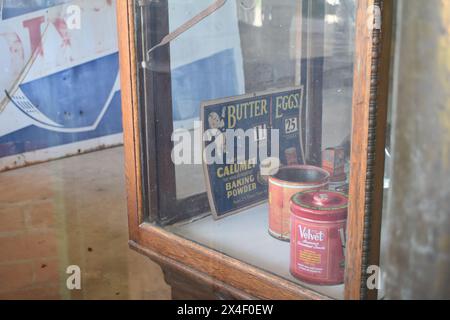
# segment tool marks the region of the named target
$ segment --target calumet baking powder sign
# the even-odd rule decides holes
[[[0,158],[42,149],[78,142],[121,133],[119,70],[117,44],[115,0],[0,0],[0,90]]]

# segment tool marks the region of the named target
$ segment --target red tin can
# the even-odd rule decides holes
[[[306,191],[295,195],[292,199],[291,204],[291,257],[290,270],[292,275],[301,280],[309,283],[321,285],[336,285],[344,283],[345,251],[345,234],[348,205],[348,197],[342,193],[327,191]]]
[[[277,173],[269,177],[269,233],[274,237],[281,240],[289,241],[291,229],[290,224],[290,203],[292,196],[301,191],[327,189],[329,178],[329,173],[323,169],[312,166],[296,165],[294,166],[288,166],[280,168]]]

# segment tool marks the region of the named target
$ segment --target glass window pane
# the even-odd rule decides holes
[[[168,0],[167,5],[142,7],[136,6],[138,30],[142,33],[137,39],[141,64],[140,79],[145,94],[165,98],[149,102],[141,98],[141,113],[155,112],[161,117],[170,116],[172,153],[157,160],[158,183],[174,191],[158,195],[160,214],[169,215],[168,220],[155,222],[171,232],[296,283],[310,287],[327,296],[343,298],[344,258],[350,149],[356,4],[354,0],[300,1],[282,0],[241,0],[225,1],[201,0]],[[170,75],[170,89],[163,91],[152,91],[152,84],[162,73]],[[156,119],[156,152],[160,152],[157,139],[168,139],[158,125],[162,119]],[[155,47],[166,34],[171,44]],[[161,12],[166,13],[167,19],[161,19]],[[168,59],[160,59],[165,53]]]

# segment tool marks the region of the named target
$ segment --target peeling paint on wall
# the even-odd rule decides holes
[[[446,299],[450,298],[450,238],[450,220],[448,199],[450,195],[450,87],[449,83],[450,75],[450,2],[442,0],[399,0],[400,6],[398,13],[399,42],[395,54],[400,57],[397,62],[393,86],[398,93],[392,107],[395,116],[393,142],[392,187],[389,193],[389,204],[385,216],[386,229],[385,248],[384,252],[386,299]]]

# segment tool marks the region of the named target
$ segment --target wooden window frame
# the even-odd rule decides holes
[[[125,169],[128,198],[127,203],[129,222],[130,246],[161,264],[241,298],[284,299],[328,299],[328,297],[191,241],[184,239],[147,222],[145,212],[159,212],[158,193],[175,194],[173,184],[158,184],[157,164],[171,152],[171,144],[164,140],[171,135],[172,125],[160,121],[172,122],[172,117],[159,115],[157,110],[151,110],[144,118],[140,116],[139,101],[143,86],[152,86],[151,92],[163,92],[170,83],[170,77],[161,72],[157,81],[152,77],[150,83],[139,83],[141,68],[137,68],[137,56],[134,0],[117,0],[117,7],[125,155]],[[357,9],[352,117],[352,137],[349,210],[348,217],[348,239],[346,251],[345,299],[374,299],[377,295],[377,290],[368,290],[365,284],[367,276],[366,272],[368,265],[379,265],[381,220],[383,192],[384,154],[389,82],[393,0],[359,0]],[[141,128],[148,128],[143,121],[160,123],[162,129],[142,135]],[[166,60],[169,55],[162,50],[158,59]],[[381,28],[372,28],[379,17],[381,21]],[[147,157],[142,157],[142,150],[147,150]],[[159,139],[148,139],[153,136],[162,135]],[[373,23],[367,18],[374,13]],[[167,19],[160,12],[159,19]],[[146,99],[159,99],[157,95]],[[381,11],[381,17],[377,16],[379,7]],[[162,37],[158,34],[149,36]],[[203,204],[205,199],[198,199]],[[146,166],[141,165],[145,159]],[[150,216],[150,222],[155,218]]]

